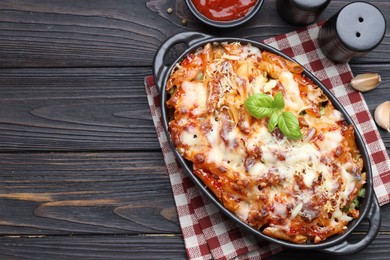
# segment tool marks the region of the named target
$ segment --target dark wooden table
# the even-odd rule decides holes
[[[244,37],[259,40],[297,29],[281,20],[275,9],[275,1],[267,0],[255,18],[240,28],[223,31],[215,31],[199,23],[189,12],[183,1],[145,0],[97,0],[93,1],[69,0],[1,0],[0,8],[0,259],[61,259],[65,258],[114,259],[186,259],[183,241],[169,181],[147,103],[143,82],[145,76],[151,74],[153,57],[163,40],[176,33],[193,30],[219,35]],[[367,55],[350,62],[354,74],[370,71],[381,73],[383,83],[376,89],[363,95],[372,113],[378,104],[390,99],[390,35],[388,31],[381,45]],[[353,259],[390,259],[390,205],[382,206],[383,223],[378,238],[366,249]],[[290,257],[328,259],[327,255],[287,251],[270,258],[283,259]],[[328,18],[348,2],[333,0],[319,20]],[[378,6],[389,20],[390,4],[387,0],[370,1]],[[381,134],[388,151],[390,151],[390,134],[381,129]],[[364,233],[366,224],[353,234],[354,239],[359,239]],[[166,12],[170,6],[173,10],[172,15]]]

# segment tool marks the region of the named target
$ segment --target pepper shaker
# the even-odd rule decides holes
[[[318,39],[320,48],[327,57],[334,62],[345,63],[351,60],[352,58],[362,56],[375,48],[381,43],[386,31],[386,23],[383,15],[378,8],[371,4],[364,2],[354,2],[345,6],[338,12],[326,21],[319,31]]]
[[[331,0],[277,0],[276,5],[280,16],[287,22],[291,24],[298,25],[305,25],[313,23],[319,17],[322,12],[327,6]]]

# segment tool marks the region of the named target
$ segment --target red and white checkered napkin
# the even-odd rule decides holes
[[[145,78],[145,87],[153,119],[162,150],[169,175],[187,252],[188,259],[263,259],[282,250],[280,246],[271,244],[256,238],[252,235],[241,229],[218,210],[208,199],[204,197],[175,160],[174,155],[170,147],[161,122],[161,118],[159,98],[152,75]],[[348,64],[335,64],[326,58],[318,48],[317,37],[320,27],[314,24],[305,28],[283,35],[278,36],[265,40],[264,42],[282,51],[295,59],[309,70],[331,90],[352,117],[363,137],[368,148],[371,159],[374,178],[375,191],[381,205],[390,202],[390,161],[384,145],[361,94],[353,90],[348,84],[352,78],[352,74]]]

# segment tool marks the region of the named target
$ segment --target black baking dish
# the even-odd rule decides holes
[[[341,104],[325,86],[313,75],[305,69],[303,74],[310,79],[321,88],[331,101],[336,109],[342,113],[348,123],[354,126],[356,142],[363,158],[365,167],[365,172],[367,173],[366,194],[361,202],[360,211],[360,216],[349,223],[347,231],[345,233],[331,237],[324,241],[317,244],[297,244],[268,236],[240,220],[236,215],[226,209],[214,195],[192,172],[191,164],[183,158],[171,143],[174,152],[181,165],[203,193],[227,216],[260,239],[266,240],[272,243],[278,244],[284,247],[301,250],[316,250],[324,252],[342,255],[356,253],[367,247],[375,238],[379,230],[381,223],[380,207],[374,192],[373,183],[373,179],[369,156],[363,140],[351,118]],[[161,98],[162,120],[165,131],[169,139],[170,135],[168,129],[168,112],[165,105],[169,95],[165,89],[166,82],[175,64],[180,62],[187,54],[192,52],[209,42],[235,42],[248,43],[259,48],[279,55],[289,60],[296,62],[296,61],[272,47],[265,44],[242,38],[220,38],[196,32],[184,32],[175,35],[165,41],[156,53],[153,64],[153,73],[156,85],[160,93]],[[181,43],[185,43],[189,48],[181,54],[173,64],[165,65],[165,58],[167,54],[175,45]],[[348,241],[348,237],[363,220],[367,220],[369,224],[368,230],[363,239],[353,243]]]

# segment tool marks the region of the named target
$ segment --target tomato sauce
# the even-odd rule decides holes
[[[193,3],[197,10],[209,19],[219,21],[230,21],[238,19],[246,15],[252,7],[256,4],[257,0],[192,0]]]

